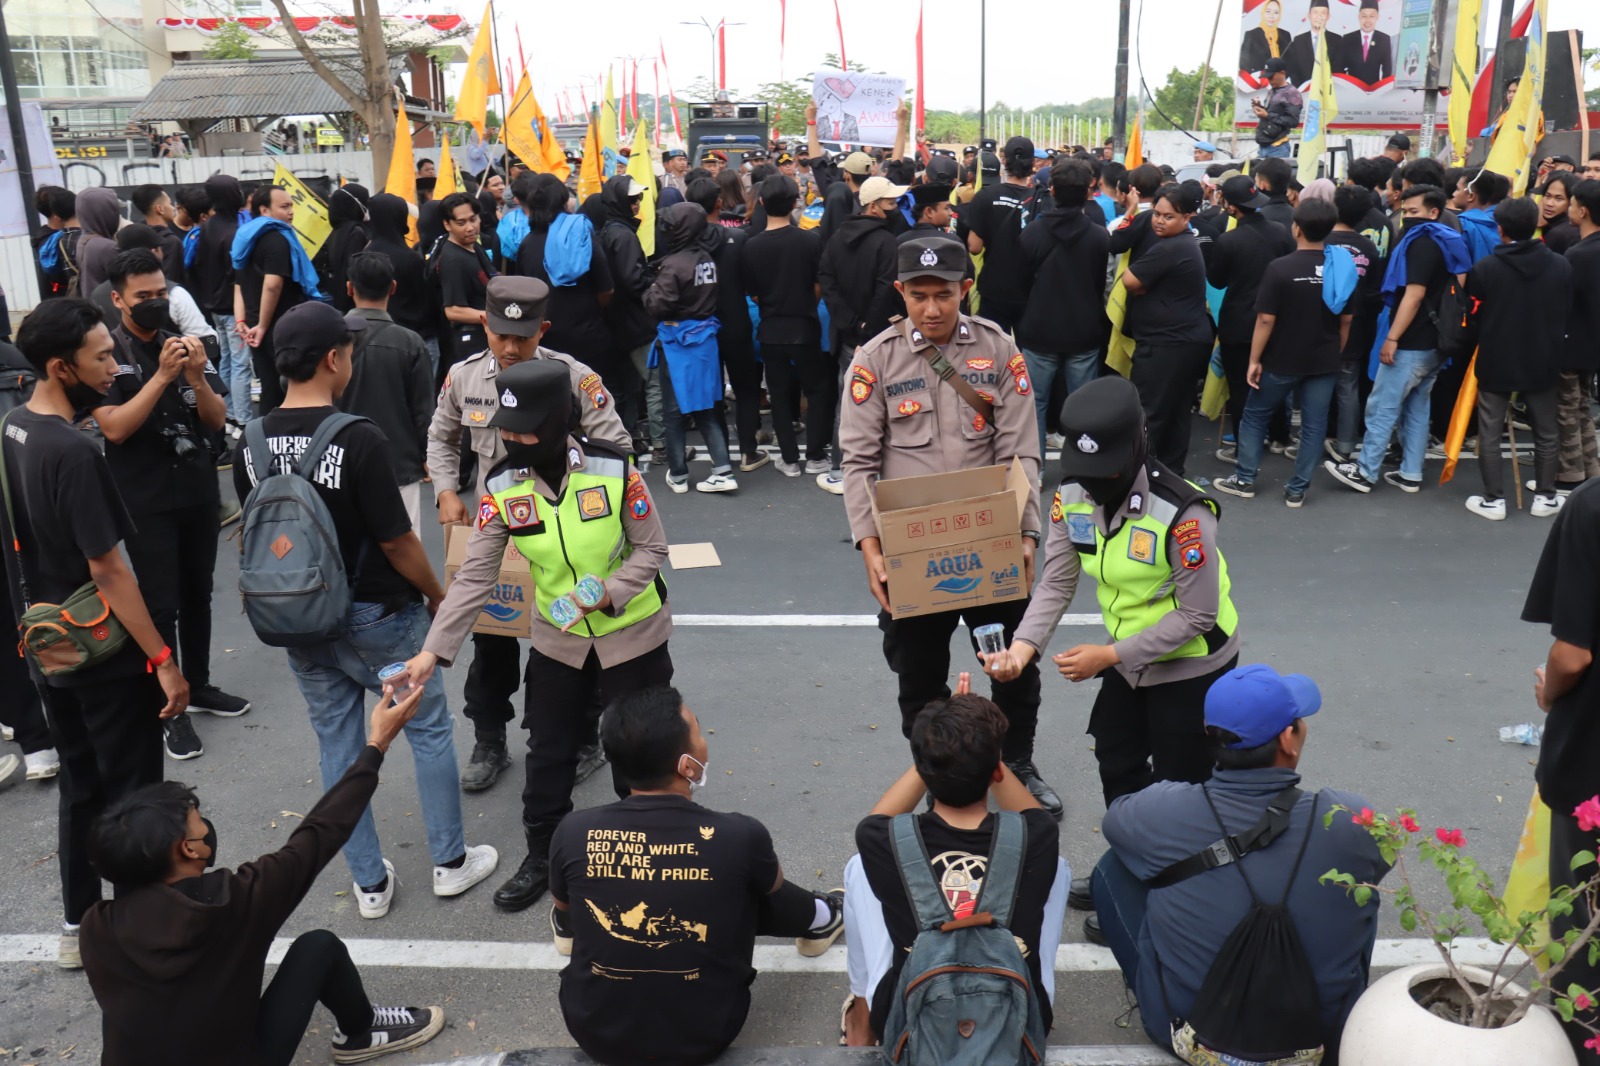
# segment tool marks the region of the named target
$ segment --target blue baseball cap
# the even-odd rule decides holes
[[[1257,663],[1234,669],[1215,681],[1205,696],[1205,725],[1227,730],[1241,739],[1228,747],[1235,749],[1249,749],[1268,743],[1296,720],[1315,714],[1321,707],[1320,690],[1312,679],[1302,674],[1281,675],[1268,665]]]
[[[1212,143],[1205,141],[1197,141],[1192,147],[1197,150],[1205,151],[1214,153],[1218,151],[1217,147]]]

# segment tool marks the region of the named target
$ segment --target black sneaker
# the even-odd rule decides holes
[[[333,1062],[341,1064],[364,1062],[385,1055],[415,1048],[433,1039],[444,1027],[444,1016],[440,1007],[374,1008],[372,1028],[366,1033],[346,1036],[336,1028],[332,1042]]]
[[[168,757],[180,761],[196,758],[203,754],[203,746],[186,714],[180,714],[173,718],[163,720],[165,750]]]
[[[1058,821],[1064,815],[1064,805],[1054,789],[1043,780],[1033,762],[1029,760],[1008,760],[1006,764],[1024,785],[1047,813]]]
[[[1397,471],[1387,471],[1382,476],[1385,482],[1398,488],[1405,492],[1414,494],[1420,492],[1423,484],[1420,479],[1415,480],[1404,477]]]
[[[1292,492],[1286,489],[1284,495],[1284,499],[1286,506],[1292,509],[1298,509],[1302,507],[1304,502],[1305,496],[1305,492]]]
[[[1069,908],[1080,911],[1091,911],[1095,909],[1092,897],[1092,888],[1091,877],[1079,877],[1071,879],[1067,900]]]
[[[1371,492],[1374,487],[1374,483],[1365,477],[1356,463],[1335,463],[1330,460],[1323,463],[1324,468],[1338,481],[1348,487],[1364,494]]]
[[[251,709],[251,704],[242,698],[227,693],[212,685],[192,689],[189,710],[203,712],[223,717],[235,717],[243,715]]]
[[[460,773],[460,785],[463,791],[474,792],[486,790],[493,785],[501,773],[512,765],[504,739],[475,742],[467,767]]]
[[[1334,440],[1330,438],[1324,441],[1324,449],[1329,458],[1337,464],[1341,464],[1351,462],[1353,454],[1341,451]]]
[[[581,784],[606,765],[606,758],[600,745],[597,741],[580,749],[578,753],[578,763],[576,773],[575,784]]]
[[[1212,487],[1218,491],[1245,499],[1252,499],[1255,495],[1255,490],[1252,482],[1244,482],[1234,475],[1217,479],[1212,482]]]
[[[573,932],[570,913],[552,905],[550,912],[550,924],[553,942],[559,955],[570,958],[573,950]]]
[[[1084,939],[1089,943],[1104,947],[1109,946],[1102,929],[1098,914],[1091,914],[1085,920],[1083,926]]]
[[[838,938],[844,930],[844,914],[843,910],[845,893],[843,887],[829,891],[823,898],[828,902],[832,917],[822,930],[812,930],[809,936],[795,939],[796,948],[801,955],[807,957],[816,957],[822,955]]]

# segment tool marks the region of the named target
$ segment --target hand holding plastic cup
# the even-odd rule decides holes
[[[998,623],[991,623],[973,629],[972,634],[977,643],[980,654],[987,656],[1006,650],[1004,626]]]
[[[412,689],[406,664],[402,662],[396,662],[383,667],[377,674],[381,686],[392,688],[394,702],[398,703],[404,700]]]
[[[573,595],[567,594],[555,598],[552,602],[550,608],[551,619],[560,629],[564,630],[577,622],[582,616],[584,612],[579,606]]]
[[[604,599],[606,595],[605,585],[596,576],[589,574],[579,580],[572,591],[571,595],[578,605],[587,612],[596,609]]]

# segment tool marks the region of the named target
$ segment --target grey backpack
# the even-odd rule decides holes
[[[955,919],[935,879],[915,815],[899,814],[892,821],[892,846],[920,930],[901,971],[884,1029],[883,1060],[893,1066],[1033,1066],[1041,1062],[1046,1038],[1042,1012],[1021,947],[1009,928],[1023,864],[1026,834],[1021,814],[1001,811],[975,911]]]
[[[272,456],[261,418],[250,421],[244,429],[244,443],[259,481],[243,503],[239,586],[248,620],[261,642],[273,647],[297,647],[320,644],[340,636],[353,601],[352,576],[346,574],[334,520],[310,479],[334,435],[350,424],[368,419],[346,413],[335,413],[319,426],[293,472],[271,474]]]

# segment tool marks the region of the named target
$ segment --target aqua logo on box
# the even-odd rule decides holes
[[[525,609],[522,605],[525,601],[523,587],[515,583],[498,583],[489,602],[480,612],[500,624],[507,624],[521,617]]]

